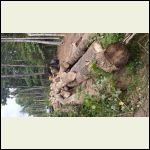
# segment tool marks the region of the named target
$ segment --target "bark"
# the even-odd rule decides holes
[[[107,72],[111,72],[119,69],[114,65],[109,62],[106,58],[104,54],[104,52],[101,52],[97,54],[96,57],[96,61],[97,67],[101,68],[102,69]]]
[[[102,47],[96,42],[93,42],[89,48],[86,52],[79,60],[71,69],[70,71],[75,72],[77,73],[76,80],[77,83],[80,83],[85,80],[89,78],[91,76],[89,76],[90,74],[89,67],[93,60],[95,60],[96,56],[96,54],[102,51]]]
[[[45,100],[32,100],[35,102],[45,102]]]
[[[74,52],[71,57],[68,58],[65,63],[70,64],[68,65],[73,65],[85,52],[86,51],[88,46],[91,42],[89,39],[93,37],[95,34],[91,33],[93,34],[89,33],[91,34],[87,34],[83,35],[82,39],[81,40],[79,44],[78,42],[78,46],[77,46],[75,51],[74,49]]]
[[[18,86],[15,88],[32,88],[30,87],[35,88],[46,88],[43,86]]]
[[[14,75],[16,74],[12,75],[1,75],[1,78],[15,78],[26,77],[38,75],[44,75],[46,73],[35,73],[31,74],[23,74],[19,75],[19,74]]]
[[[0,41],[3,42],[19,42],[32,43],[46,44],[51,45],[59,45],[62,43],[59,41],[49,41],[35,40],[31,40],[18,38],[18,39],[2,40]]]
[[[50,39],[48,40],[52,39],[50,40],[60,40],[60,38],[58,37],[26,37],[22,38],[1,38],[1,40],[20,40],[18,39],[23,40],[36,40],[34,39],[42,40],[42,39],[46,40]]]
[[[5,64],[1,64],[2,67],[40,67],[45,68],[45,66],[43,65],[17,65]]]
[[[46,96],[42,95],[44,96],[40,95],[42,96],[34,96],[34,98],[42,98]]]
[[[61,96],[63,96],[63,98],[67,98],[72,94],[70,92],[66,91],[61,91]]]
[[[31,88],[20,90],[20,92],[33,91],[31,90],[43,89],[48,87],[34,87],[36,88]]]
[[[28,36],[49,36],[56,37],[54,36],[58,37],[56,36],[60,37],[63,37],[64,35],[65,34],[57,33],[27,33]]]
[[[60,79],[61,77],[60,82],[56,83],[56,87],[55,85],[53,89],[56,88],[59,92],[60,89],[64,87],[69,83],[75,80],[76,76],[76,73],[72,72],[65,73],[65,72],[61,74]]]
[[[55,100],[64,105],[64,99],[63,98],[60,94],[56,94],[55,96]]]
[[[69,67],[70,66],[69,63],[65,62],[64,62],[60,64],[60,72],[62,72],[66,71]]]

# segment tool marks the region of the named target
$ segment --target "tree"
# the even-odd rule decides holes
[[[36,43],[41,44],[56,45],[60,45],[61,43],[61,41],[51,41],[41,40],[40,38],[40,40],[32,38],[28,39],[30,38],[1,38],[1,42],[6,42],[4,43],[8,42],[12,42],[10,43],[17,42],[24,43],[22,42],[27,43]]]
[[[46,77],[45,72],[46,67],[45,62],[44,52],[41,48],[37,43],[26,43],[18,42],[20,43],[12,42],[2,42],[1,45],[1,93],[2,97],[1,99],[1,103],[6,104],[7,98],[9,98],[10,94],[14,95],[15,96],[27,89],[28,91],[24,92],[23,96],[27,98],[28,97],[28,93],[30,93],[30,89],[33,92],[32,88],[41,88],[41,86],[47,86],[49,82],[44,81],[48,79],[49,78],[44,78]],[[41,38],[39,37],[27,37],[27,35],[23,34],[1,34],[2,41],[14,39],[15,40],[19,38],[19,39],[23,39],[32,40],[30,39],[38,40]],[[33,94],[35,100],[41,98],[45,98],[46,96],[44,93],[45,89],[42,91],[36,90],[33,91],[39,93],[39,95],[36,95],[33,93],[30,94],[30,97],[32,96],[31,94]],[[41,39],[46,41],[50,39],[56,40],[59,38],[57,37],[42,37]],[[15,88],[16,90],[12,93],[10,93],[9,88]]]
[[[1,103],[2,105],[6,105],[7,101],[7,97],[8,99],[10,97],[10,93],[9,88],[5,88],[1,87]]]

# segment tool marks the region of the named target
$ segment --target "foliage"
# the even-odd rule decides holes
[[[126,105],[124,100],[120,99],[122,92],[121,90],[116,88],[113,80],[111,76],[102,72],[102,74],[100,69],[99,72],[97,67],[95,74],[96,72],[101,73],[94,77],[95,83],[93,86],[93,88],[97,89],[97,95],[93,96],[91,96],[87,93],[85,93],[84,97],[84,101],[83,106],[82,104],[79,114],[80,112],[80,116],[98,116],[103,117],[110,116],[108,117],[117,116],[123,113],[130,111],[128,107]]]
[[[26,42],[19,43],[11,42],[13,43],[2,42],[1,45],[1,64],[8,64],[12,66],[1,66],[1,75],[8,75],[12,74],[21,75],[31,74],[31,76],[29,76],[18,78],[19,77],[11,78],[1,78],[1,103],[3,104],[7,104],[7,98],[9,98],[12,93],[16,98],[16,102],[20,105],[21,105],[23,109],[22,111],[34,116],[47,116],[48,113],[47,113],[49,105],[48,100],[49,86],[50,82],[49,82],[47,73],[46,68],[47,70],[46,65],[53,56],[55,54],[56,46],[51,46],[33,43],[24,43]],[[27,35],[25,34],[19,34],[11,33],[13,34],[7,33],[9,34],[1,34],[1,37],[27,37]],[[34,102],[38,100],[41,99],[44,101],[40,103],[35,104]],[[15,92],[11,93],[10,94],[10,88],[16,89]],[[24,65],[27,67],[21,67],[13,66],[14,65]],[[33,76],[34,73],[41,73],[41,75],[35,75]],[[36,87],[42,87],[42,89],[33,89]],[[29,67],[29,65],[34,65],[34,67]],[[37,67],[39,66],[44,66],[42,67]],[[38,109],[40,109],[39,112],[38,113]]]
[[[104,48],[108,47],[106,46],[109,45],[109,44],[117,42],[122,40],[124,36],[124,34],[122,33],[105,33],[103,34],[97,33],[95,38],[97,42],[98,41],[101,45],[102,43],[102,47]]]

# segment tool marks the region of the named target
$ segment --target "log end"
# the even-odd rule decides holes
[[[101,52],[105,51],[104,50],[100,44],[96,42],[94,42],[93,45],[94,49],[97,53]]]

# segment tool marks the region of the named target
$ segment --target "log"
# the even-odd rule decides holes
[[[63,91],[62,89],[61,94],[62,97],[63,95],[63,98],[68,98],[71,94],[71,93],[67,91]]]
[[[97,67],[101,68],[102,69],[107,72],[111,72],[119,69],[114,65],[109,62],[106,58],[104,54],[104,52],[101,52],[97,54],[96,57],[96,61]]]
[[[89,66],[96,57],[96,54],[102,52],[103,50],[101,46],[101,44],[100,46],[97,42],[93,42],[89,48],[86,52],[79,60],[71,69],[70,71],[77,72],[76,81],[78,83],[80,83],[85,80],[89,78],[90,77]]]
[[[67,60],[63,63],[70,64],[68,65],[62,64],[62,66],[66,66],[67,68],[64,68],[64,72],[65,70],[65,69],[69,68],[69,66],[74,64],[85,52],[87,49],[89,44],[91,44],[92,40],[91,42],[90,38],[94,37],[95,34],[91,33],[86,33],[88,34],[84,34],[81,40],[80,38],[75,45],[76,46],[77,46],[72,55],[70,56],[72,57],[67,58]]]
[[[62,104],[64,105],[64,101],[63,97],[59,94],[55,94],[54,98],[55,96],[55,101],[57,101]]]
[[[73,71],[77,73],[76,78],[73,82],[71,82],[66,86],[73,87],[79,85],[79,84],[88,79],[91,77],[91,67],[90,69],[93,60],[96,60],[97,66],[107,72],[111,72],[115,70],[118,70],[118,68],[112,64],[110,64],[110,63],[106,58],[104,54],[105,51],[99,43],[95,42],[94,41],[86,52],[78,61],[71,69],[70,71]]]
[[[59,82],[60,81],[60,77],[56,77],[54,80],[55,82]]]
[[[62,72],[66,71],[69,67],[70,65],[66,62],[64,62],[60,64],[60,72]]]
[[[62,88],[66,91],[67,91],[70,89],[66,86]]]
[[[46,36],[50,37],[48,36],[57,37],[64,37],[66,35],[59,33],[28,33],[26,34],[30,37],[31,35],[31,37],[35,36],[40,37],[38,36],[42,37],[41,36],[47,37]]]
[[[56,84],[56,88],[59,89],[63,88],[65,86],[70,82],[74,81],[76,77],[76,73],[72,72],[67,72],[69,73],[64,72],[60,75],[60,79],[61,81]]]

